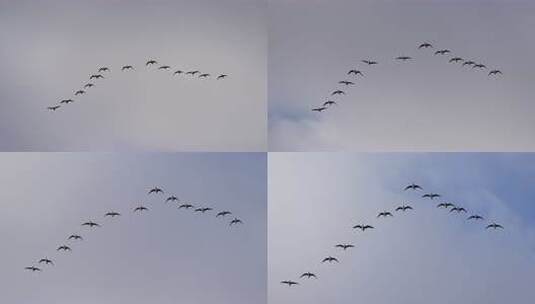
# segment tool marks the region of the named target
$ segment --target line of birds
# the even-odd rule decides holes
[[[194,206],[190,203],[181,203],[177,196],[171,195],[165,199],[165,203],[175,203],[178,205],[178,209],[191,209],[195,213],[205,214],[206,213],[214,210],[214,208],[198,206]],[[37,264],[47,266],[54,265],[54,261],[46,256],[37,261]],[[95,221],[89,220],[80,225],[91,229],[103,226]],[[62,244],[55,250],[59,252],[68,252],[72,251],[71,244]],[[133,208],[133,213],[137,213],[140,214],[149,211],[148,207],[140,205]],[[215,218],[224,218],[233,214],[231,211],[223,210],[215,214]],[[67,237],[68,242],[82,241],[83,237],[78,234],[72,234]],[[109,211],[104,214],[104,218],[114,218],[122,215],[120,212],[114,211]],[[164,191],[158,187],[154,187],[148,191],[148,195],[164,194]],[[31,272],[41,272],[43,268],[33,265],[27,266],[24,269]],[[235,217],[228,222],[230,227],[244,223],[241,219]]]
[[[455,213],[459,214],[468,212],[465,208],[449,202],[442,202],[437,205],[437,208],[442,209],[449,209],[449,213]],[[352,229],[363,232],[367,230],[375,229],[375,227],[367,223],[360,223],[352,226]],[[335,263],[340,263],[339,259],[335,256],[329,255],[321,260],[321,264],[328,263],[328,264]],[[410,210],[414,210],[412,206],[405,204],[396,207],[394,213],[404,213]],[[334,248],[338,248],[344,251],[355,247],[355,245],[351,243],[339,243],[334,245]],[[416,191],[422,191],[423,189],[419,184],[412,183],[403,188],[405,192],[409,190]],[[428,199],[432,201],[441,197],[441,195],[436,193],[425,193],[420,197],[424,199]],[[318,278],[317,274],[309,271],[302,273],[299,277],[300,281],[302,279]],[[386,210],[378,212],[376,218],[386,218],[395,216],[392,212]],[[485,227],[486,230],[490,229],[494,230],[499,229],[504,229],[503,226],[494,222],[489,222]],[[486,219],[478,214],[472,214],[465,219],[468,221],[482,221]],[[284,285],[290,286],[299,285],[300,283],[295,280],[284,280],[279,282]]]
[[[205,73],[198,70],[185,71],[178,69],[171,74],[174,76],[183,74],[193,77],[197,76],[200,79],[206,79],[212,76],[210,73]],[[105,79],[103,73],[107,73],[111,72],[111,68],[103,66],[99,68],[97,74],[90,74],[89,81],[101,79]],[[54,112],[59,109],[63,104],[67,105],[76,101],[71,96],[71,98],[59,100],[59,104],[47,107],[48,110]],[[84,85],[82,89],[79,89],[74,92],[74,96],[83,95],[87,93],[87,89],[89,89],[95,86],[95,83],[89,82]],[[150,58],[145,64],[146,67],[153,66],[159,63],[155,60]],[[131,65],[125,65],[121,67],[121,71],[132,71],[136,69]],[[227,78],[229,74],[219,74],[214,78],[217,80],[221,80]],[[172,66],[166,65],[161,65],[156,69],[161,70],[170,70]]]
[[[320,113],[333,105],[337,105],[337,101],[333,100],[335,96],[346,95],[345,91],[341,89],[337,89],[332,91],[328,100],[318,107],[312,108],[312,111]],[[487,69],[486,65],[477,62],[473,60],[466,60],[461,57],[456,56],[449,59],[449,63],[462,63],[461,66],[470,66],[474,69],[478,70]],[[349,76],[353,75],[355,80],[359,76],[364,78],[364,74],[361,70],[355,69],[350,69],[345,76]],[[351,80],[344,80],[338,81],[338,84],[346,87],[355,85],[355,81]],[[404,62],[414,59],[412,58],[414,57],[402,55],[394,58],[394,60]],[[447,49],[440,49],[434,52],[434,55],[444,55],[451,54],[451,50]],[[492,76],[503,75],[502,71],[497,69],[491,69],[488,74],[488,76]],[[432,44],[426,42],[419,45],[417,49],[423,49],[434,48]],[[372,60],[360,60],[367,66],[377,65],[379,62]]]

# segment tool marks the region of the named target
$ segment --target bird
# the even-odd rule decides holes
[[[224,216],[232,214],[230,211],[222,211],[218,213],[217,212],[216,217],[223,216],[224,218]]]
[[[129,65],[126,65],[121,68],[122,71],[127,70],[132,70],[134,69],[133,66]]]
[[[152,188],[151,190],[149,190],[148,194],[157,193],[163,193],[163,190],[161,188],[156,187]]]
[[[323,103],[323,107],[327,107],[331,105],[335,105],[338,104],[334,101],[329,100]]]
[[[203,208],[198,208],[193,211],[195,212],[199,212],[204,213],[208,211],[213,210],[212,208],[205,207]]]
[[[441,203],[437,205],[437,208],[446,208],[446,209],[450,207],[454,207],[454,204],[450,203]]]
[[[345,92],[341,90],[337,90],[335,91],[334,91],[330,94],[333,95],[343,95],[341,94],[345,95]]]
[[[418,49],[425,48],[433,48],[432,44],[425,42],[427,43],[423,43],[419,45]]]
[[[133,212],[139,212],[137,211],[141,212],[150,210],[148,208],[143,206],[139,206],[139,207],[134,208]]]
[[[337,83],[342,84],[343,84],[347,86],[349,85],[353,85],[356,83],[349,81],[340,81]]]
[[[229,76],[226,74],[221,74],[215,79],[218,80],[223,79]]]
[[[312,278],[312,277],[317,279],[317,277],[314,273],[308,272],[303,273],[300,277],[301,278],[305,277],[308,278]]]
[[[47,265],[54,265],[53,261],[47,258],[43,258],[38,261],[39,264],[44,263]]]
[[[189,204],[185,203],[187,204],[182,204],[177,208],[179,209],[184,208],[189,209],[194,207],[193,205]]]
[[[197,77],[202,78],[206,78],[210,76],[210,74],[206,73],[202,74],[201,74]]]
[[[380,217],[386,217],[391,216],[391,217],[393,216],[392,213],[385,211],[381,212],[377,215],[378,219]]]
[[[474,63],[476,62],[469,60],[464,62],[463,62],[462,66],[468,65],[468,66],[476,64]]]
[[[236,218],[235,218],[230,222],[229,226],[232,226],[234,224],[239,224],[237,223],[243,224],[243,223],[240,219]]]
[[[444,50],[439,50],[434,53],[435,55],[439,54],[440,55],[444,55],[451,52],[451,51],[447,49],[442,49]]]
[[[174,72],[173,75],[178,75],[184,73],[182,70],[178,70]]]
[[[29,270],[33,272],[38,271],[40,272],[41,270],[40,268],[33,266],[32,266],[25,267],[25,270]]]
[[[193,71],[190,71],[186,72],[186,75],[190,75],[194,76],[196,74],[201,72],[197,70]]]
[[[405,191],[410,189],[411,190],[422,190],[422,187],[414,183],[411,183],[411,184],[405,187],[404,190]]]
[[[370,225],[357,225],[353,226],[353,229],[362,229],[360,230],[365,231],[367,229],[374,229],[374,227]]]
[[[394,58],[397,60],[406,61],[412,59],[412,57],[408,56],[401,56]]]
[[[166,65],[161,65],[163,66],[158,67],[158,70],[165,70],[170,69],[170,66]]]
[[[396,211],[400,211],[413,210],[413,208],[411,206],[407,205],[403,205],[398,207],[394,210]]]
[[[328,262],[330,263],[335,262],[339,263],[338,259],[334,257],[330,256],[327,257],[322,260],[322,263]]]
[[[107,67],[102,67],[100,68],[99,68],[98,72],[106,72],[111,70]]]
[[[370,60],[362,60],[363,63],[365,63],[369,65],[373,65],[378,64],[378,62]]]
[[[334,248],[340,248],[344,250],[349,249],[347,248],[352,248],[355,246],[351,244],[338,244],[334,246],[336,247]]]
[[[50,106],[46,108],[51,111],[56,111],[59,107],[60,109],[60,105],[55,105],[57,106]]]
[[[84,85],[84,88],[90,88],[94,86],[94,84],[90,83],[88,83]]]
[[[155,60],[149,60],[146,62],[146,66],[157,64],[157,61]]]
[[[452,207],[454,208],[450,209],[450,213],[453,212],[457,211],[455,212],[459,213],[463,212],[465,213],[467,212],[465,208],[461,207]]]
[[[121,214],[117,212],[111,211],[113,212],[108,212],[103,216],[107,217],[105,216],[111,216],[112,218],[116,216],[120,216]]]
[[[178,198],[175,196],[171,196],[167,198],[166,201],[166,202],[173,201],[178,201]]]
[[[79,90],[77,91],[76,91],[74,95],[86,94],[85,93],[85,91],[83,90]]]
[[[95,74],[90,76],[90,80],[93,79],[97,79],[104,78],[104,76],[100,74]]]
[[[504,227],[502,225],[494,223],[488,225],[487,224],[486,229],[492,228],[495,229],[499,228],[504,229]]]
[[[359,70],[352,69],[348,71],[347,75],[351,75],[352,74],[357,75],[364,76],[362,72]]]
[[[83,240],[83,239],[80,235],[72,234],[74,235],[70,235],[68,238],[68,240],[74,239],[75,240]]]
[[[90,221],[83,223],[82,226],[88,226],[92,228],[93,227],[99,227],[101,226],[97,223]]]
[[[60,245],[57,249],[57,251],[72,251],[72,250],[69,246],[63,245],[61,247]]]
[[[460,57],[454,57],[449,60],[450,64],[452,62],[456,63],[460,61],[462,61],[464,60]]]
[[[429,193],[425,194],[421,197],[424,198],[430,198],[432,200],[435,198],[440,197],[440,195],[435,193]]]
[[[323,111],[327,109],[327,107],[323,106],[324,107],[313,108],[312,111],[316,111],[321,113]]]
[[[486,69],[487,67],[483,64],[475,64],[471,67],[473,68]]]
[[[467,220],[472,220],[470,219],[479,220],[484,220],[484,218],[482,216],[478,215],[472,215],[468,217]]]
[[[298,285],[299,283],[289,280],[284,280],[286,281],[281,281],[281,284],[287,284],[290,288],[293,285]]]
[[[65,100],[61,100],[60,103],[61,104],[66,104],[74,102],[74,100],[72,99],[63,99]]]
[[[491,70],[488,74],[489,76],[491,75],[504,74],[499,70]]]

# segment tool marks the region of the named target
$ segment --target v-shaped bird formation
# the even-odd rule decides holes
[[[175,204],[178,210],[183,209],[185,205],[190,206],[185,209],[195,209],[191,212],[205,214],[206,214],[215,210],[213,208],[199,205],[195,206],[191,203],[181,202],[175,195],[171,195],[164,200],[166,204],[171,202]],[[83,237],[78,234],[70,234],[66,239],[65,243],[59,245],[56,249],[57,255],[66,254],[72,251],[77,242],[83,241]],[[230,228],[244,223],[240,218],[233,216],[233,212],[226,210],[221,210],[216,212],[215,213],[214,218],[218,218],[218,221],[222,221],[226,218],[230,218],[226,222]],[[35,261],[37,265],[26,266],[24,269],[30,272],[41,272],[46,267],[55,266],[54,260],[48,257],[43,257]],[[81,227],[86,227],[88,233],[94,229],[100,229],[104,224],[92,220],[88,220],[81,223]],[[139,204],[132,208],[130,214],[140,216],[150,210],[150,209],[142,204]],[[109,211],[103,214],[104,219],[109,218],[109,220],[118,217],[123,216],[124,212],[122,213],[115,211]],[[158,187],[154,187],[147,192],[149,196],[153,196],[164,195],[164,190]]]
[[[376,218],[378,224],[382,221],[387,220],[386,218],[397,216],[403,216],[404,213],[411,212],[415,210],[411,205],[404,203],[395,207],[393,211],[383,210],[378,212]],[[465,218],[467,222],[479,222],[484,223],[484,229],[493,231],[503,229],[503,226],[492,221],[488,221],[482,216],[476,213],[473,213]],[[436,209],[442,209],[449,210],[449,213],[455,214],[459,216],[464,214],[468,214],[468,209],[450,202],[442,202],[436,205]],[[297,279],[280,281],[281,284],[286,285],[290,287],[300,285],[299,280],[318,279],[319,275],[310,271],[300,274]],[[352,229],[360,233],[364,233],[368,230],[375,230],[378,225],[376,224],[372,225],[367,222],[365,223],[358,223],[351,227]],[[330,255],[317,260],[322,264],[335,264],[340,263],[340,259],[335,255]],[[353,243],[349,242],[345,243],[339,243],[334,245],[332,248],[340,250],[343,252],[356,247]],[[412,183],[403,188],[403,192],[413,192],[417,193],[423,191],[423,187],[414,183]],[[442,197],[440,194],[430,192],[428,193],[424,193],[419,195],[421,199],[432,201]]]
[[[76,97],[85,95],[91,88],[96,87],[96,81],[100,79],[105,79],[105,75],[111,73],[112,69],[106,66],[98,68],[97,73],[89,75],[89,82],[83,85],[83,88],[74,91],[74,96],[69,98],[60,100],[58,104],[46,107],[49,111],[54,112],[59,109],[64,105],[67,105],[76,101],[74,98]],[[212,78],[216,80],[222,80],[228,77],[230,75],[221,73],[212,75],[213,74],[199,71],[200,70],[186,71],[176,69],[169,75],[176,76],[183,75],[188,78],[193,79],[207,79]],[[132,72],[136,71],[133,65],[124,65],[119,69],[123,72]],[[148,68],[152,66],[158,66],[158,61],[151,59],[145,62],[145,67]],[[159,65],[156,70],[164,71],[171,70],[171,66],[167,65]]]
[[[336,89],[331,92],[329,97],[319,106],[312,108],[312,111],[320,113],[328,109],[332,106],[339,104],[333,99],[338,96],[346,95],[346,88],[350,87],[355,85],[357,80],[365,75],[363,71],[352,67],[346,74],[346,78],[350,77],[350,81],[346,79],[338,81],[338,84],[343,86],[340,88]],[[473,60],[465,59],[459,56],[456,56],[449,58],[448,63],[455,64],[459,64],[460,67],[469,68],[474,71],[489,70],[486,76],[493,77],[503,75],[502,71],[498,69],[489,69],[486,65]],[[403,55],[392,58],[394,61],[398,61],[404,63],[414,60],[414,57]],[[442,57],[452,53],[450,49],[439,49],[434,52],[434,56]],[[371,59],[360,60],[362,64],[367,67],[371,67],[379,64],[379,62]],[[434,49],[433,45],[427,42],[418,45],[418,50]]]

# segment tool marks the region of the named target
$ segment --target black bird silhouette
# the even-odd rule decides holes
[[[148,208],[143,206],[138,206],[140,207],[136,207],[133,211],[134,212],[139,212],[137,211],[141,212],[150,210]]]
[[[357,75],[364,76],[362,72],[359,70],[352,69],[350,70],[349,70],[347,74],[350,75],[352,74]]]
[[[347,86],[349,85],[353,85],[356,83],[349,81],[340,81],[337,83],[342,84],[343,84]]]
[[[425,48],[433,48],[433,46],[429,43],[423,43],[419,45],[418,49]]]
[[[503,229],[505,228],[501,225],[494,223],[488,225],[487,224],[486,229],[492,228],[495,229],[499,228]]]
[[[220,74],[216,79],[218,80],[223,79],[229,76],[226,74]]]
[[[345,95],[345,92],[341,90],[335,90],[337,91],[333,91],[331,95],[343,95],[341,94]]]
[[[174,72],[173,75],[178,75],[184,73],[182,70],[178,70]]]
[[[437,208],[446,208],[446,209],[450,207],[454,207],[454,204],[450,203],[441,203],[437,205]]]
[[[85,91],[83,90],[79,90],[77,91],[76,91],[74,95],[86,94],[85,93]]]
[[[408,56],[401,56],[394,58],[397,60],[406,61],[412,59],[412,57]]]
[[[344,250],[348,250],[346,249],[351,248],[355,247],[354,245],[350,244],[338,244],[334,246],[336,247],[334,248],[340,248]]]
[[[454,208],[450,209],[450,213],[453,212],[457,211],[455,212],[459,213],[463,212],[465,213],[467,212],[465,208],[461,207],[452,207]]]
[[[413,210],[413,208],[411,206],[407,205],[403,205],[398,207],[394,210],[396,211],[400,211]]]
[[[202,74],[201,74],[197,77],[202,78],[206,78],[210,76],[210,74],[206,73]]]
[[[96,75],[91,75],[90,77],[90,81],[92,79],[97,79],[104,78],[104,76],[100,74],[94,74]]]
[[[105,217],[107,216],[111,216],[112,218],[116,216],[120,216],[121,214],[117,212],[111,211],[113,212],[109,212],[104,215]]]
[[[170,69],[170,66],[167,65],[163,65],[157,68],[160,70],[165,70]]]
[[[88,226],[92,228],[93,227],[99,227],[101,226],[97,223],[90,221],[83,223],[82,226]]]
[[[363,63],[365,63],[369,65],[373,65],[378,64],[378,62],[370,60],[362,60]]]
[[[51,111],[56,111],[59,107],[60,109],[60,105],[55,105],[57,106],[50,106],[46,108]]]
[[[488,74],[489,76],[491,75],[504,74],[499,70],[491,70]]]
[[[327,109],[327,107],[323,106],[324,107],[314,108],[311,110],[313,111],[321,112]]]
[[[72,234],[74,235],[70,235],[68,238],[68,240],[74,239],[75,240],[83,240],[83,239],[80,235]]]
[[[159,193],[163,193],[163,190],[161,188],[155,187],[151,189],[148,193],[149,194],[155,193],[155,194]]]
[[[235,218],[230,222],[229,226],[232,226],[234,224],[239,224],[237,223],[242,224],[244,223],[240,220],[241,219]]]
[[[460,57],[454,57],[449,60],[450,64],[452,62],[456,63],[460,61],[462,61],[464,60]]]
[[[84,88],[90,88],[94,86],[94,84],[90,83],[88,83],[84,85]]]
[[[467,220],[472,220],[470,219],[479,220],[484,220],[484,218],[482,216],[478,215],[472,215],[468,217]]]
[[[201,72],[197,70],[193,71],[190,71],[186,72],[186,75],[190,75],[194,76],[196,74]]]
[[[203,208],[198,208],[194,210],[194,212],[198,212],[205,213],[205,212],[213,210],[212,208],[205,207]]]
[[[25,267],[25,270],[28,270],[33,272],[38,271],[40,272],[41,270],[40,268],[33,266],[28,266],[30,267]]]
[[[99,68],[98,72],[106,72],[111,70],[107,67],[102,67],[100,68]]]
[[[132,70],[134,69],[133,66],[129,65],[126,65],[121,68],[122,71],[127,70]]]
[[[182,204],[177,208],[179,209],[184,208],[189,209],[194,207],[193,205],[189,204],[185,203],[187,204]]]
[[[286,284],[291,287],[293,285],[298,285],[299,283],[289,280],[284,280],[286,281],[281,281],[281,284]]]
[[[390,212],[384,211],[382,212],[381,212],[377,215],[378,219],[380,217],[386,217],[391,216],[391,217],[393,216]]]
[[[157,61],[155,60],[149,60],[146,62],[146,66],[151,65],[157,64]]]
[[[434,53],[435,55],[439,54],[440,55],[444,55],[451,52],[451,51],[447,49],[442,49],[444,50],[439,50]]]
[[[422,187],[414,183],[413,183],[409,185],[404,188],[405,191],[410,189],[411,190],[422,190]]]
[[[435,197],[436,198],[440,197],[440,195],[435,193],[428,193],[426,194],[425,194],[421,197],[424,198],[430,198],[432,201]]]
[[[357,225],[353,226],[353,229],[362,229],[360,230],[365,231],[367,229],[374,229],[374,227],[370,225]]]
[[[218,213],[217,212],[216,217],[223,216],[224,218],[224,216],[232,214],[230,211],[222,211]]]
[[[468,66],[476,64],[474,63],[476,62],[469,60],[464,62],[463,62],[462,66],[468,65]]]
[[[312,278],[312,277],[317,279],[317,277],[314,273],[308,272],[303,273],[300,277],[301,278],[305,277],[308,278]]]
[[[47,265],[54,265],[53,261],[47,258],[44,258],[40,259],[38,263],[41,264],[41,263],[45,263]]]
[[[488,68],[483,64],[476,64],[472,66],[472,68],[476,68],[483,69]]]
[[[338,104],[334,101],[328,100],[330,101],[327,101],[323,103],[323,107],[329,107],[327,106]]]
[[[178,201],[178,198],[175,196],[171,196],[167,198],[166,201],[166,202],[173,201]]]
[[[66,104],[74,102],[74,100],[72,99],[63,99],[65,100],[61,100],[60,103],[61,104]]]
[[[60,245],[57,249],[57,251],[72,251],[72,250],[69,246],[63,245],[61,247]]]
[[[322,263],[326,262],[333,263],[331,262],[335,262],[339,263],[338,259],[334,257],[330,256],[325,258],[322,260]]]

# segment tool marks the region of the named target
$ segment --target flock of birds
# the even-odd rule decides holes
[[[396,207],[393,212],[385,210],[378,212],[377,218],[385,218],[392,217],[396,214],[402,214],[406,212],[414,210],[412,206],[405,204]],[[449,210],[449,213],[456,214],[468,214],[467,208],[448,202],[442,202],[437,204],[437,208],[442,209]],[[360,223],[353,225],[351,229],[362,232],[375,229],[375,226],[373,226],[368,223]],[[321,259],[321,263],[323,264],[340,263],[339,259],[334,256],[330,255]],[[351,243],[339,243],[334,245],[334,248],[344,251],[355,247],[355,245]],[[422,191],[423,189],[419,184],[412,183],[404,188],[404,191]],[[300,280],[313,278],[317,280],[318,274],[308,271],[303,273],[299,277]],[[504,229],[503,226],[494,222],[488,222],[485,226],[485,230],[492,229],[490,230]],[[436,193],[425,193],[420,197],[433,201],[441,197],[441,195]],[[466,217],[466,221],[485,221],[484,217],[475,213]],[[284,280],[279,283],[289,286],[299,285],[300,283],[295,280]]]
[[[214,209],[210,207],[195,206],[190,203],[180,202],[179,198],[173,195],[171,195],[165,199],[165,203],[174,203],[178,205],[178,209],[191,210],[195,213],[204,214],[208,212],[212,212]],[[56,250],[58,252],[68,252],[72,251],[72,242],[82,241],[83,237],[78,234],[70,234],[66,239],[67,243],[59,245]],[[50,266],[54,265],[54,261],[46,256],[37,261],[37,266],[33,265],[25,267],[24,269],[31,272],[41,272],[43,269],[41,265],[46,266]],[[93,229],[102,227],[102,224],[89,220],[81,224],[82,227],[86,227],[89,229]],[[224,218],[233,214],[231,211],[225,210],[215,213],[215,218]],[[148,191],[148,195],[163,195],[164,191],[158,187],[154,187]],[[132,212],[139,214],[149,211],[148,207],[140,205],[135,207]],[[104,214],[104,218],[114,218],[122,215],[120,212],[114,211],[109,211]],[[241,219],[235,217],[228,222],[230,227],[244,223]]]
[[[471,67],[472,70],[482,70],[487,69],[486,65],[477,62],[473,60],[466,60],[461,57],[456,56],[449,58],[449,63],[457,64],[461,64],[462,67]],[[312,108],[312,111],[320,113],[333,105],[337,105],[337,101],[333,100],[335,96],[346,95],[346,91],[339,88],[331,92],[329,99],[320,106],[318,107]],[[355,85],[355,80],[359,77],[364,77],[364,73],[360,70],[356,69],[350,69],[345,76],[352,76],[353,79],[349,80],[339,80],[337,84],[347,87]],[[450,49],[439,49],[434,52],[434,55],[444,56],[452,53]],[[394,58],[394,60],[404,62],[413,60],[413,57],[409,56],[399,56]],[[495,69],[490,69],[487,76],[495,76],[503,74],[501,70]],[[419,45],[417,49],[429,49],[434,48],[432,44],[426,42]],[[378,62],[373,60],[360,60],[367,66],[373,66],[378,64]]]
[[[60,100],[58,104],[51,106],[46,107],[48,110],[54,112],[59,109],[63,105],[67,105],[74,102],[76,96],[87,94],[87,90],[95,86],[95,83],[91,82],[92,81],[100,79],[105,79],[104,74],[111,72],[111,68],[107,67],[100,67],[97,73],[89,76],[89,82],[84,85],[82,89],[79,89],[74,92],[74,97],[69,98]],[[207,79],[213,76],[209,73],[202,72],[198,70],[184,71],[179,69],[173,71],[172,74],[174,76],[185,75],[185,76],[196,77],[199,79]],[[126,72],[130,71],[134,71],[136,69],[131,65],[125,65],[121,67],[121,71]],[[154,66],[158,64],[157,60],[151,59],[144,63],[146,67]],[[161,65],[156,69],[165,71],[171,70],[171,66],[167,65]],[[215,77],[216,80],[221,80],[227,78],[229,74],[218,74]]]

